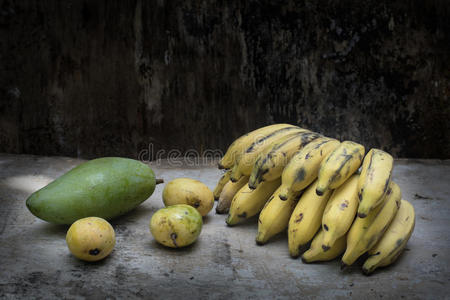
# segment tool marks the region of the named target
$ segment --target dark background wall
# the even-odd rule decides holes
[[[135,157],[151,143],[157,149],[224,149],[239,135],[268,123],[281,122],[295,123],[332,137],[357,141],[368,147],[380,147],[399,157],[450,158],[450,5],[448,1],[273,1],[261,3],[253,1],[16,1],[0,0],[0,152],[90,157],[112,155]]]

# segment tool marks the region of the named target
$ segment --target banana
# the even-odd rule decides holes
[[[380,240],[369,252],[369,257],[365,262],[363,266],[363,273],[367,275],[371,273],[377,268],[386,266],[392,264],[402,252],[413,232],[415,224],[415,216],[414,207],[407,201],[402,199],[400,207],[392,222],[383,236]]]
[[[213,192],[214,198],[216,200],[218,200],[221,193],[224,187],[230,180],[231,170],[227,170],[221,177],[218,182]]]
[[[242,187],[234,197],[232,201],[228,216],[225,222],[230,226],[235,225],[259,213],[269,198],[280,185],[281,179],[272,181],[264,182],[257,187],[256,189],[252,190],[249,188],[247,184]]]
[[[372,210],[379,205],[380,205],[389,187],[393,168],[393,159],[391,155],[379,149],[371,149],[365,157],[362,166],[361,173],[358,185],[359,194],[358,194],[360,202],[358,209],[358,216],[363,219]]]
[[[267,126],[255,130],[240,137],[233,142],[228,148],[225,154],[220,161],[218,165],[219,169],[231,169],[239,157],[251,144],[265,136],[269,135],[274,132],[280,129],[289,127],[293,127],[298,128],[297,126],[288,124],[275,124]]]
[[[308,144],[293,156],[282,172],[282,179],[281,190],[279,195],[281,200],[286,200],[290,192],[295,192],[303,190],[314,181],[317,177],[321,162],[328,154],[339,146],[340,142],[336,140],[324,137],[321,137],[314,140]]]
[[[243,176],[236,182],[234,182],[228,181],[224,187],[219,197],[219,199],[216,208],[216,213],[219,214],[223,214],[228,213],[231,203],[233,198],[236,194],[242,187],[248,183],[248,176]]]
[[[319,261],[326,261],[333,260],[344,252],[346,247],[346,235],[343,236],[337,239],[331,248],[327,251],[323,251],[322,247],[324,231],[320,230],[314,238],[311,244],[310,249],[303,253],[301,258],[304,263],[309,263]]]
[[[308,187],[301,197],[289,219],[288,234],[288,240],[289,252],[292,257],[298,257],[300,254],[300,247],[308,243],[314,236],[320,227],[324,210],[332,192],[331,190],[327,190],[322,196],[318,196],[315,192],[317,181]],[[282,202],[281,200],[277,200]]]
[[[250,176],[254,165],[256,160],[261,153],[267,148],[274,145],[272,143],[277,141],[288,135],[296,134],[303,132],[311,132],[307,130],[297,127],[285,127],[287,128],[282,128],[267,135],[263,136],[256,140],[247,148],[243,151],[242,155],[238,156],[238,159],[232,170],[231,179],[232,181],[236,181],[242,176]]]
[[[352,264],[364,253],[372,248],[382,237],[397,212],[401,202],[401,191],[397,184],[391,181],[388,192],[386,194],[384,202],[375,209],[373,210],[364,218],[357,217],[350,229],[347,236],[347,248],[342,258],[342,268]]]
[[[291,136],[287,139],[282,139],[274,143],[273,146],[265,150],[257,159],[253,167],[249,182],[249,187],[253,189],[257,187],[262,181],[271,181],[281,177],[284,168],[291,159],[294,154],[312,141],[322,136],[312,132],[308,132],[306,133],[302,133]]]
[[[343,184],[333,192],[325,208],[322,220],[322,226],[324,233],[322,248],[326,251],[331,248],[337,239],[347,233],[355,217],[358,204],[357,187],[359,176],[356,174],[352,176]]]
[[[362,145],[349,141],[344,141],[322,161],[318,175],[318,184],[316,192],[319,195],[327,189],[335,189],[345,182],[360,166],[364,155],[365,149]]]
[[[265,244],[270,238],[283,231],[287,228],[291,214],[295,207],[299,198],[300,193],[294,194],[288,199],[285,201],[280,200],[278,194],[281,188],[278,188],[266,203],[259,216],[258,223],[258,233],[256,239],[256,243],[259,245]]]

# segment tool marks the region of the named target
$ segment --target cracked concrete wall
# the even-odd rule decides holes
[[[112,155],[135,157],[151,143],[154,151],[174,149],[185,150],[225,149],[239,135],[268,123],[279,122],[295,123],[333,137],[361,142],[367,147],[380,147],[399,157],[450,158],[450,35],[450,5],[442,0],[420,2],[416,1],[286,1],[257,2],[250,1],[22,1],[0,0],[0,152],[90,157]]]

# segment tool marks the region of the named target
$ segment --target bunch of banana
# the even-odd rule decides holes
[[[360,203],[358,209],[358,215],[361,219],[368,215],[368,213],[379,205],[380,205],[388,189],[393,168],[393,159],[391,155],[379,149],[371,149],[365,157],[362,166],[361,173],[358,185]]]
[[[315,192],[317,181],[308,187],[301,197],[289,219],[288,234],[288,240],[289,252],[292,257],[298,257],[300,254],[300,248],[311,240],[317,232],[321,225],[323,213],[331,194],[331,190],[327,190],[322,196],[318,196]],[[283,202],[285,201],[277,200]]]
[[[225,154],[220,161],[218,165],[219,169],[228,169],[232,168],[235,163],[248,147],[255,142],[277,131],[282,129],[291,127],[298,128],[298,127],[293,125],[287,124],[275,124],[267,126],[255,130],[242,136],[237,139],[230,145]]]
[[[249,187],[254,189],[263,181],[271,181],[280,177],[284,168],[292,158],[292,156],[310,142],[320,137],[319,134],[312,132],[302,132],[304,133],[295,134],[286,138],[283,138],[275,142],[268,148],[259,155],[253,167],[249,182]]]
[[[303,190],[314,181],[317,177],[321,162],[328,154],[339,146],[340,142],[334,139],[323,137],[319,137],[308,144],[294,155],[282,172],[282,179],[281,190],[279,195],[281,200],[286,200],[289,193]]]
[[[325,251],[329,250],[333,245],[337,239],[345,235],[352,224],[356,214],[358,204],[357,187],[359,176],[356,174],[351,177],[343,184],[333,192],[325,208],[322,220],[322,226],[324,233],[322,248]]]
[[[392,222],[389,226],[386,232],[380,240],[369,252],[369,257],[365,262],[363,266],[363,273],[367,275],[373,272],[377,268],[386,266],[392,264],[398,257],[401,254],[413,232],[415,224],[415,214],[413,206],[407,201],[402,199],[400,207]]]
[[[280,185],[281,179],[276,179],[278,180],[264,182],[260,184],[257,188],[253,190],[248,187],[248,184],[244,185],[233,198],[229,212],[226,222],[229,226],[235,225],[259,213],[267,201],[271,196],[274,192]]]
[[[293,210],[296,205],[299,198],[300,193],[294,194],[291,197],[285,201],[280,200],[279,195],[280,188],[278,188],[266,203],[259,216],[258,223],[258,233],[256,239],[256,243],[260,245],[265,244],[270,238],[283,231],[287,228],[289,220]]]
[[[332,152],[323,161],[320,167],[318,175],[318,183],[316,193],[320,195],[325,192],[326,189],[336,189],[346,181],[360,166],[364,156],[365,149],[362,145],[349,141],[344,141]]]
[[[214,198],[216,200],[218,200],[221,193],[224,187],[230,180],[231,170],[227,170],[221,177],[218,182],[213,192]]]
[[[228,181],[220,194],[216,208],[216,213],[219,214],[223,214],[228,213],[231,203],[233,198],[240,189],[245,185],[247,185],[248,181],[248,177],[247,176],[243,176],[236,182]]]
[[[387,192],[383,203],[373,210],[364,218],[357,217],[350,229],[347,235],[347,248],[342,258],[342,268],[352,264],[364,253],[372,248],[382,237],[397,212],[401,202],[401,191],[397,184],[391,181],[388,192]]]
[[[303,132],[309,132],[308,130],[297,127],[285,127],[277,130],[267,135],[263,136],[256,140],[246,148],[238,158],[235,164],[232,169],[231,178],[232,181],[237,181],[242,176],[250,176],[254,165],[258,157],[264,150],[274,144],[271,144],[281,139],[286,136],[296,134]]]
[[[318,234],[316,235],[311,243],[310,249],[306,251],[302,254],[301,258],[304,263],[309,263],[319,261],[326,261],[333,260],[344,252],[346,247],[346,235],[343,236],[337,239],[331,248],[326,251],[323,250],[321,246],[323,243],[324,230],[320,230]]]
[[[217,213],[229,213],[226,222],[230,227],[260,213],[256,243],[260,245],[267,243],[273,236],[287,229],[289,254],[293,257],[300,256],[302,248],[311,242],[310,248],[301,255],[302,261],[306,263],[331,260],[341,255],[342,268],[352,264],[363,254],[368,252],[369,256],[363,267],[363,273],[369,274],[379,267],[387,266],[395,261],[406,245],[414,229],[415,220],[414,209],[410,203],[401,199],[401,191],[398,185],[392,181],[393,157],[380,149],[371,149],[365,157],[365,146],[349,141],[341,142],[293,125],[285,124],[274,124],[253,131],[237,139],[229,148],[219,164],[219,168],[228,170],[220,179],[214,191],[214,197],[219,200],[216,209]],[[356,173],[361,165],[361,173]]]

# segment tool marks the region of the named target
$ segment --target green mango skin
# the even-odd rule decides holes
[[[31,213],[42,220],[52,223],[69,225],[81,218],[94,216],[109,220],[115,217],[122,215],[136,207],[151,196],[155,188],[155,176],[153,170],[148,166],[136,160],[116,157],[106,157],[89,161],[81,164],[55,180],[43,188],[35,192],[26,200],[26,204]]]

